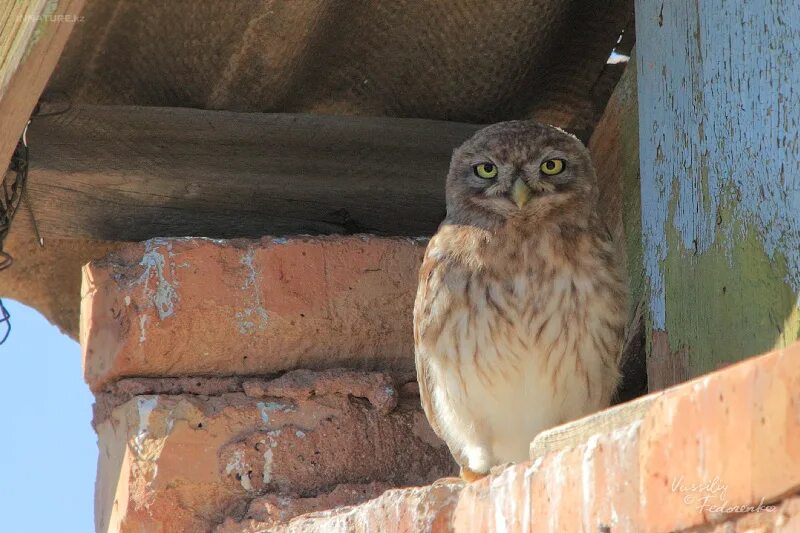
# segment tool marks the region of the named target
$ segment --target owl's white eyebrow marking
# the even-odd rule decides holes
[[[558,149],[550,149],[542,151],[542,160],[556,159],[560,159],[569,160],[569,156],[563,151]]]

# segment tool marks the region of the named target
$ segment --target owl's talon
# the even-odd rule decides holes
[[[466,467],[462,466],[460,472],[460,478],[467,483],[471,483],[475,481],[480,480],[488,475],[484,473],[478,473],[473,471]]]

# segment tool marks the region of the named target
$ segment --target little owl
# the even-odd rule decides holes
[[[597,215],[596,179],[588,151],[577,138],[553,127],[525,121],[499,123],[480,130],[454,152],[446,182],[447,216],[428,245],[420,273],[414,313],[416,365],[423,408],[435,432],[446,442],[461,468],[461,477],[469,481],[487,474],[492,467],[528,459],[530,441],[541,431],[607,407],[619,381],[619,362],[626,315],[626,286],[621,263],[610,235]]]

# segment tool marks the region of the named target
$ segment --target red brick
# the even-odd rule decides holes
[[[417,284],[417,273],[426,242],[413,239],[353,236],[223,241],[196,238],[156,239],[129,247],[84,267],[83,276],[81,330],[85,376],[92,389],[98,391],[109,381],[128,376],[158,376],[264,374],[299,368],[310,369],[344,367],[408,372],[413,370],[412,307]]]
[[[590,531],[600,531],[602,526],[607,526],[613,531],[639,531],[643,530],[640,509],[640,487],[639,462],[635,459],[639,453],[641,422],[635,422],[607,434],[598,434],[591,437],[587,443],[580,448],[583,456],[581,463],[582,501],[580,507],[582,527]]]
[[[640,481],[642,513],[647,519],[647,531],[665,531],[672,523],[684,528],[696,523],[696,516],[702,516],[696,510],[696,503],[686,503],[685,498],[699,497],[703,492],[692,491],[687,494],[675,489],[675,484],[690,485],[705,482],[706,474],[700,470],[702,428],[707,422],[703,419],[690,395],[679,394],[671,397],[669,402],[657,402],[652,405],[645,416],[640,435]]]
[[[794,407],[800,400],[800,343],[789,348],[743,362],[671,389],[655,402],[645,418],[642,429],[643,439],[641,460],[644,509],[650,531],[661,531],[693,527],[719,518],[727,508],[757,504],[763,499],[768,502],[780,497],[788,490],[800,484],[800,420]]]
[[[341,533],[410,533],[414,532],[447,533],[451,531],[452,512],[463,484],[459,482],[434,484],[430,486],[388,491],[381,496],[358,506],[334,509],[301,516],[292,520],[286,525],[270,529],[270,533],[304,533],[308,532]],[[252,531],[247,529],[240,530],[225,530],[225,533],[244,532]],[[470,531],[480,531],[478,528]]]
[[[756,400],[753,404],[752,434],[752,456],[748,464],[752,472],[752,502],[763,497],[768,501],[783,495],[787,489],[786,480],[791,476],[800,477],[800,356],[799,343],[794,345],[792,352],[780,353],[755,369],[751,376],[751,382]],[[800,480],[797,480],[796,488],[800,488]]]
[[[445,445],[435,437],[415,399],[403,398],[390,413],[350,398],[345,392],[337,391],[330,379],[325,379],[327,392],[310,398],[300,397],[305,385],[298,384],[294,395],[285,381],[273,380],[287,397],[267,396],[262,399],[248,397],[242,392],[228,392],[215,397],[190,394],[136,396],[109,411],[106,419],[97,421],[100,450],[96,491],[96,530],[101,531],[206,531],[226,520],[232,528],[249,515],[264,519],[252,503],[268,495],[276,496],[290,519],[294,508],[308,510],[343,501],[341,492],[329,496],[336,486],[381,482],[377,488],[427,483],[454,472],[454,463]],[[260,388],[271,392],[270,380]]]

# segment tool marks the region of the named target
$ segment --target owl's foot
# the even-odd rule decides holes
[[[483,474],[475,472],[466,467],[462,466],[460,470],[460,478],[466,482],[470,483],[486,477],[487,474]]]
[[[490,470],[490,474],[493,476],[497,476],[499,475],[505,470],[509,467],[514,465],[514,463],[508,462],[509,463],[504,463],[499,465],[493,466]]]

